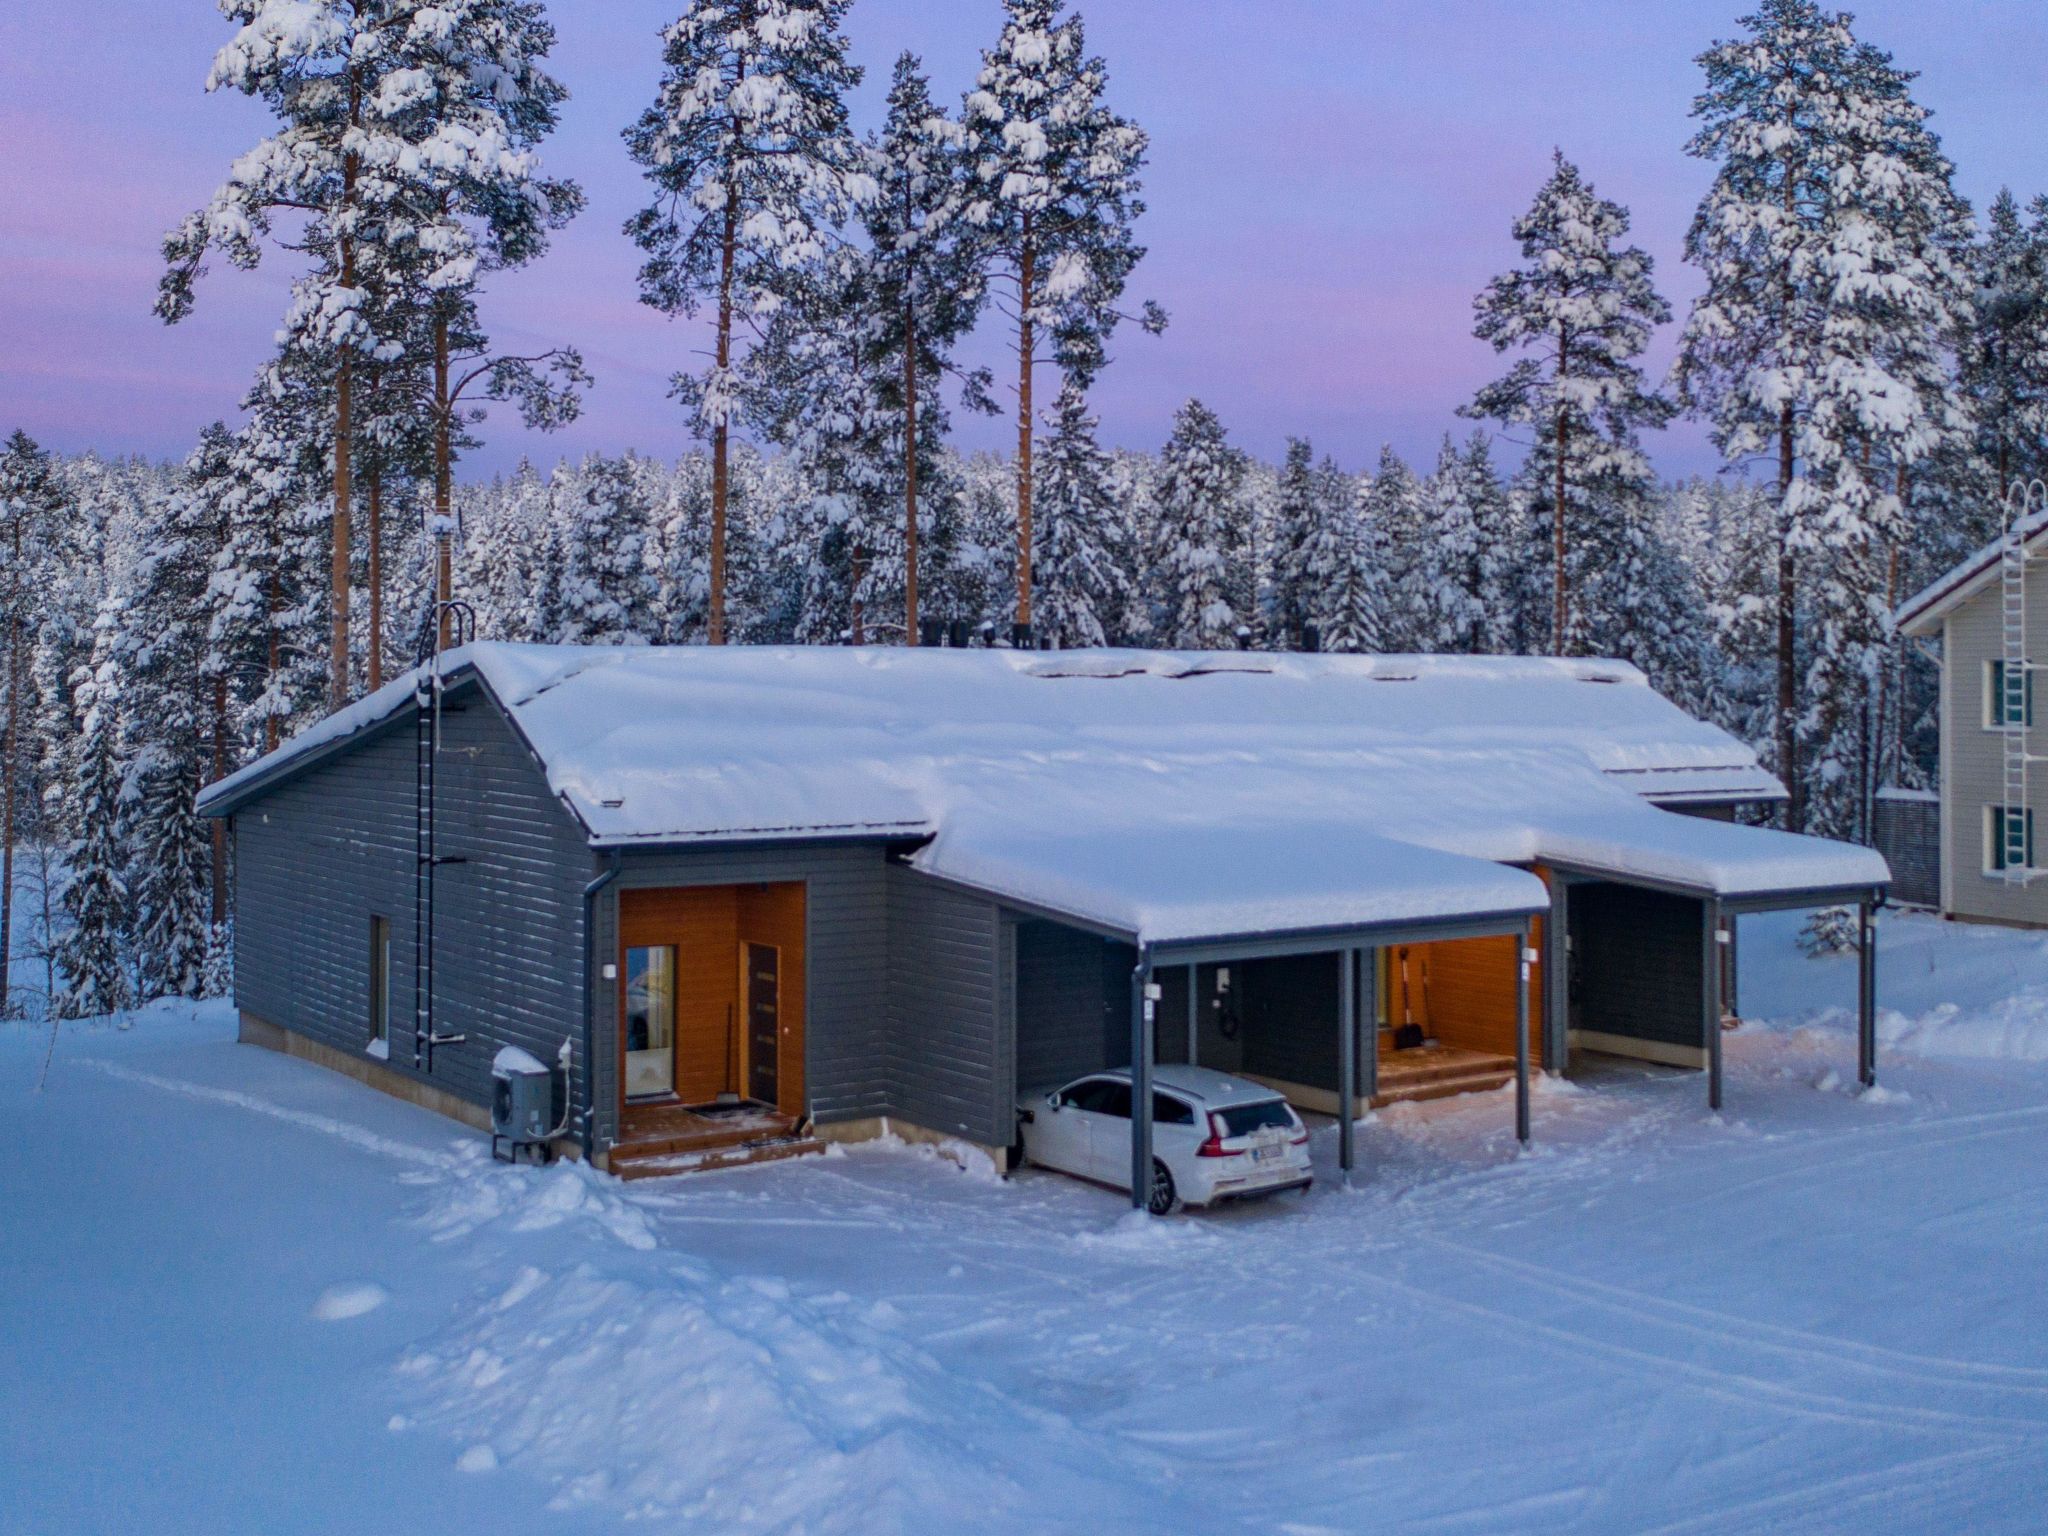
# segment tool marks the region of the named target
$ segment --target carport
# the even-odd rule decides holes
[[[1875,907],[1884,894],[1882,883],[1724,892],[1700,885],[1553,863],[1551,913],[1545,936],[1545,1049],[1551,1062],[1567,1062],[1572,1046],[1705,1070],[1711,1110],[1723,1106],[1723,1023],[1733,1006],[1735,924],[1742,915],[1843,906],[1856,911],[1857,953],[1858,1078],[1865,1088],[1876,1084]]]
[[[1371,981],[1365,957],[1384,946],[1506,936],[1515,940],[1505,957],[1518,1001],[1516,1129],[1528,1141],[1532,925],[1550,904],[1543,882],[1519,869],[1385,839],[1354,826],[1286,827],[1175,825],[1057,835],[992,822],[954,822],[911,860],[925,877],[997,901],[1016,921],[1104,945],[1092,955],[1080,946],[1080,1013],[1085,1016],[1089,969],[1106,983],[1112,955],[1127,960],[1128,1062],[1133,1077],[1131,1155],[1133,1205],[1144,1208],[1152,1161],[1152,1070],[1168,1031],[1200,1054],[1194,1006],[1178,1019],[1161,1018],[1162,976],[1285,957],[1329,964],[1337,1002],[1332,1030],[1338,1092],[1339,1164],[1348,1175],[1355,1163],[1354,1105],[1344,1098],[1370,1100],[1377,1071],[1377,1031],[1362,1029]]]

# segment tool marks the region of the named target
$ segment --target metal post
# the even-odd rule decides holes
[[[1543,1035],[1545,1043],[1545,1071],[1560,1078],[1568,1076],[1569,1062],[1570,886],[1563,874],[1551,874],[1552,907],[1545,928]]]
[[[1708,1059],[1710,1111],[1720,1112],[1723,1101],[1723,1035],[1720,993],[1722,916],[1718,902],[1708,901],[1703,904],[1702,973],[1702,1021],[1706,1036]]]
[[[1343,1181],[1347,1183],[1354,1163],[1357,1069],[1357,1019],[1356,950],[1347,949],[1339,953],[1339,1010],[1338,1119],[1339,1163]]]
[[[1534,951],[1530,926],[1525,923],[1518,937],[1516,955],[1516,995],[1517,1009],[1516,1032],[1516,1123],[1518,1140],[1526,1147],[1531,1140],[1530,1075],[1530,999]]]
[[[1875,1014],[1876,996],[1876,947],[1877,939],[1871,902],[1867,898],[1859,906],[1859,997],[1859,1081],[1866,1089],[1875,1085],[1877,1044]]]
[[[1131,1101],[1131,1196],[1134,1209],[1147,1209],[1151,1183],[1152,1145],[1152,1119],[1151,1088],[1155,1000],[1152,995],[1152,959],[1150,949],[1141,949],[1132,984]]]
[[[1191,963],[1187,968],[1188,1005],[1187,1010],[1187,1063],[1191,1066],[1198,1066],[1199,1010],[1197,985],[1198,981],[1198,967]]]
[[[1378,1094],[1379,1048],[1379,1022],[1381,1014],[1379,950],[1358,951],[1358,964],[1361,981],[1359,996],[1368,1003],[1360,1022],[1365,1043],[1363,1054],[1364,1065],[1360,1092],[1369,1107]]]

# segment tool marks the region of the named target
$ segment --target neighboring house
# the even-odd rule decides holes
[[[440,659],[438,706],[421,709],[406,677],[205,792],[201,808],[234,826],[237,996],[245,1033],[478,1123],[495,1053],[509,1045],[566,1068],[568,1139],[614,1170],[644,1172],[892,1129],[1008,1151],[1019,1091],[1108,1067],[1188,1060],[1278,1084],[1310,1109],[1365,1104],[1517,1082],[1524,1135],[1529,1067],[1565,1072],[1575,1047],[1709,1069],[1718,1104],[1723,945],[1742,911],[1875,900],[1889,875],[1872,851],[1713,819],[1783,792],[1744,745],[1672,707],[1625,663],[1577,660],[929,650],[575,648],[473,644]],[[419,785],[433,770],[433,864],[419,862]],[[1144,1168],[1148,1117],[1138,1114],[1129,1154]],[[1864,1070],[1874,1070],[1866,965]],[[1410,1024],[1437,1048],[1399,1048]]]
[[[2048,926],[2048,881],[2032,877],[2047,855],[2035,849],[2033,825],[2048,783],[2047,765],[2023,761],[2048,751],[2048,737],[2036,712],[2034,667],[2048,659],[2048,525],[2041,523],[2025,539],[2028,556],[2022,566],[2024,609],[2008,647],[2004,539],[1982,549],[1907,602],[1894,617],[1903,634],[1941,642],[1939,750],[1939,906],[1948,917],[2025,926]],[[2011,686],[2007,681],[2009,648],[2021,663]]]

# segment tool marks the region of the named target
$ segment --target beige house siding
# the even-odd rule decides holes
[[[1989,727],[1988,664],[2003,657],[2001,588],[1995,581],[1947,616],[1944,629],[1942,695],[1942,854],[1944,910],[1962,918],[2048,926],[2048,877],[2022,886],[1987,874],[1986,809],[2003,801],[2003,732]],[[2028,575],[2028,619],[2030,660],[2048,663],[2048,560],[2036,560]],[[2039,763],[2030,770],[2029,801],[2036,811],[2036,863],[2048,864],[2048,774]],[[2032,751],[2048,753],[2048,676],[2037,681]]]

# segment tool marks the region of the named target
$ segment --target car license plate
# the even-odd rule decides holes
[[[1257,1146],[1254,1151],[1255,1162],[1264,1163],[1278,1160],[1281,1154],[1281,1147],[1276,1144]]]

